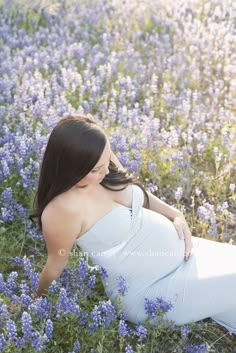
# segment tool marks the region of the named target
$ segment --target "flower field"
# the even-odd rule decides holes
[[[211,240],[236,244],[236,65],[234,12],[236,4],[234,0],[155,0],[64,0],[60,1],[36,0],[0,0],[0,254],[0,352],[93,353],[203,353],[207,352],[228,353],[236,352],[236,337],[209,319],[183,326],[161,320],[172,305],[157,297],[143,303],[148,316],[160,315],[160,324],[154,328],[149,325],[149,321],[135,325],[127,321],[124,313],[107,298],[100,280],[107,275],[105,269],[93,266],[76,245],[71,253],[69,264],[57,282],[51,284],[48,297],[34,298],[41,271],[47,259],[47,253],[43,235],[28,217],[32,210],[42,156],[51,130],[59,119],[71,113],[90,114],[107,133],[113,150],[123,166],[132,174],[139,177],[146,189],[180,210],[185,216],[193,235]],[[120,277],[116,279],[121,301],[127,290],[124,279]]]

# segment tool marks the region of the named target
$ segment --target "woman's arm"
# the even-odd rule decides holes
[[[148,191],[146,189],[147,194],[148,194],[150,206],[149,208],[154,211],[163,215],[172,221],[173,221],[176,216],[184,216],[180,211],[172,206],[169,205]]]
[[[57,280],[60,276],[64,269],[68,264],[70,252],[81,230],[81,223],[79,218],[77,212],[67,208],[63,205],[58,207],[57,210],[50,208],[42,215],[43,231],[44,238],[46,243],[48,258],[46,263],[40,276],[37,292],[37,296],[46,296],[48,293],[48,289],[53,280]]]

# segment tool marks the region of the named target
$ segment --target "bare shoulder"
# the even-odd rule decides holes
[[[73,237],[73,233],[78,233],[81,227],[81,203],[78,202],[72,194],[62,194],[57,197],[50,202],[45,208],[43,212],[41,217],[44,234],[53,232],[59,229],[66,229],[71,232]]]
[[[47,248],[48,258],[47,262],[49,263],[51,267],[59,271],[61,271],[69,261],[69,255],[77,237],[81,231],[81,222],[79,214],[79,210],[76,214],[75,208],[73,208],[65,197],[58,197],[50,202],[45,208],[42,214],[41,221],[42,219],[42,230]]]

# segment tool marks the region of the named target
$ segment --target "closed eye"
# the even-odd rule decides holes
[[[100,169],[101,168],[94,170],[91,171],[91,173],[95,173],[99,171]],[[110,155],[109,163],[110,165],[111,157]]]

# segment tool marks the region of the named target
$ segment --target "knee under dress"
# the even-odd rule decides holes
[[[185,241],[180,239],[172,221],[158,213],[143,207],[144,197],[142,189],[133,183],[132,188],[132,208],[120,205],[114,208],[93,225],[89,230],[80,237],[75,242],[91,259],[94,264],[103,267],[109,276],[102,280],[106,293],[113,303],[118,295],[117,279],[121,274],[126,281],[127,292],[122,299],[122,309],[129,321],[134,323],[143,322],[147,317],[144,306],[144,298],[153,299],[160,297],[171,302],[174,306],[165,315],[166,320],[172,320],[178,325],[195,322],[209,317],[236,335],[236,246],[229,244],[192,236],[192,254],[187,262],[184,259]]]

